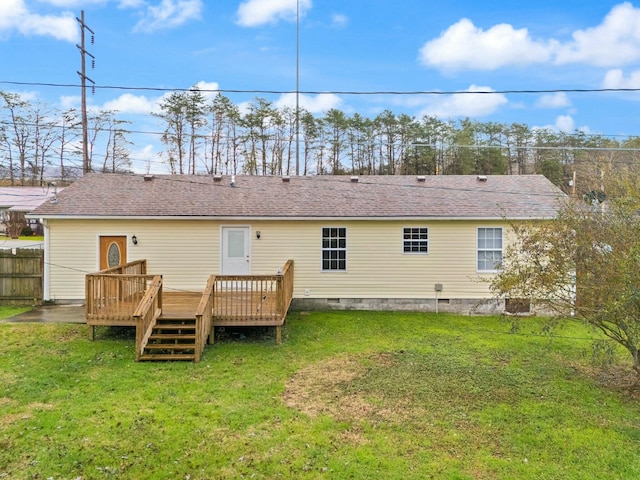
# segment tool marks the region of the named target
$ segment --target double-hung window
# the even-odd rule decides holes
[[[427,254],[429,250],[428,246],[429,234],[427,227],[405,227],[403,230],[403,253],[408,254]]]
[[[322,271],[346,271],[347,238],[345,227],[322,227]]]
[[[496,272],[501,266],[503,255],[503,229],[500,227],[480,227],[477,231],[477,267],[478,271]]]

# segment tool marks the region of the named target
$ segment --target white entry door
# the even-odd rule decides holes
[[[222,275],[248,275],[251,273],[250,240],[250,227],[222,227]]]

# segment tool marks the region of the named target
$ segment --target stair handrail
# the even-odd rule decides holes
[[[278,293],[278,313],[283,319],[286,315],[291,303],[293,296],[294,270],[294,262],[291,258],[285,264],[281,270],[281,272],[278,277],[278,287],[277,285]]]
[[[201,360],[202,354],[210,334],[212,322],[214,302],[214,288],[216,279],[215,275],[211,275],[208,279],[205,289],[201,298],[195,314],[196,322],[196,345],[194,362],[198,362]]]
[[[149,286],[133,315],[136,327],[136,361],[140,360],[156,322],[162,311],[162,275],[156,275]]]
[[[95,273],[108,274],[147,274],[147,263],[146,259],[138,259],[122,264],[102,270]]]

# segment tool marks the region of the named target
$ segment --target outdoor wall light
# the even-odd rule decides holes
[[[256,231],[256,238],[259,239],[261,238],[261,233],[260,231]]]
[[[133,244],[133,245],[137,245],[138,244],[138,240],[136,235],[133,235],[131,239]]]

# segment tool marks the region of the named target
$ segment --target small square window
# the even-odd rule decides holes
[[[405,227],[403,230],[403,253],[414,254],[427,254],[429,251],[428,247],[429,233],[427,227]]]

